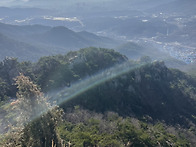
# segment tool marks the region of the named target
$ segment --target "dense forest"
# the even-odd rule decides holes
[[[28,61],[18,62],[16,58],[5,58],[0,64],[0,97],[1,101],[0,116],[1,131],[0,142],[1,146],[44,147],[85,146],[114,146],[118,147],[123,146],[195,146],[196,144],[196,80],[193,76],[176,69],[170,69],[161,61],[152,61],[149,57],[145,56],[136,61],[130,60],[125,56],[111,49],[99,48],[91,47],[69,52],[65,55],[60,55],[41,57],[38,62],[33,63]],[[76,93],[75,96],[72,92]]]

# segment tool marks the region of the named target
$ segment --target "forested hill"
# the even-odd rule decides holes
[[[173,69],[169,69],[165,66],[163,62],[155,62],[144,65],[129,72],[106,82],[66,102],[62,107],[66,109],[71,106],[79,105],[83,108],[102,113],[109,111],[113,111],[123,116],[134,116],[138,118],[142,118],[148,115],[152,120],[157,120],[164,121],[170,124],[178,124],[189,125],[190,121],[196,122],[195,117],[192,117],[196,115],[196,81],[190,77],[178,70]]]
[[[126,57],[113,50],[101,48],[87,48],[64,55],[42,57],[37,63],[25,62],[19,62],[13,58],[6,58],[0,65],[0,94],[2,103],[15,98],[11,105],[2,105],[0,110],[1,114],[6,116],[1,118],[1,131],[6,134],[1,139],[0,145],[8,144],[11,146],[19,145],[24,146],[62,146],[71,144],[73,146],[153,146],[186,146],[195,145],[196,121],[196,82],[193,78],[178,70],[172,69],[168,69],[163,62],[151,62],[150,58],[144,57],[139,61],[128,61]],[[42,110],[41,106],[46,107],[44,95],[41,91],[45,93],[54,93],[52,98],[48,95],[49,99],[58,103],[58,100],[66,98],[66,90],[73,88],[75,83],[81,83],[87,79],[92,78],[100,74],[104,74],[108,77],[112,76],[103,82],[97,82],[91,87],[87,84],[88,89],[84,91],[80,90],[86,87],[79,87],[80,94],[75,95],[57,107],[40,116],[38,110]],[[112,73],[111,67],[117,67],[120,66],[118,74]],[[63,88],[65,95],[61,95],[58,91],[62,91]],[[30,120],[29,123],[21,122],[21,120]],[[17,115],[18,110],[24,115],[19,116]],[[17,125],[12,125],[5,125],[9,122]],[[13,118],[16,114],[18,118]],[[20,126],[24,123],[24,127]]]
[[[35,83],[39,85],[41,89],[45,92],[47,92],[70,85],[70,83],[80,80],[85,77],[93,75],[97,72],[110,67],[116,64],[124,62],[128,60],[127,58],[119,53],[112,50],[101,48],[86,48],[78,51],[72,51],[65,55],[61,55],[42,57],[38,62],[34,63],[23,61],[25,62],[18,62],[16,58],[5,58],[0,64],[0,74],[1,88],[5,90],[0,90],[0,95],[1,99],[5,99],[7,97],[15,97],[16,87],[17,86],[13,86],[14,78],[20,74],[18,73],[22,73],[25,75],[30,77]]]

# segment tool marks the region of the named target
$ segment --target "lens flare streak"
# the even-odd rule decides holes
[[[30,120],[26,121],[28,122],[24,122],[21,124],[26,124],[38,118],[42,115],[46,113],[58,105],[59,105],[66,102],[66,101],[70,100],[87,91],[99,85],[112,79],[122,75],[135,69],[140,67],[144,65],[145,64],[136,64],[131,62],[127,62],[125,63],[116,65],[113,67],[100,72],[97,74],[93,76],[89,76],[89,77],[77,83],[72,84],[70,87],[66,87],[59,91],[53,92],[49,94],[48,95],[49,98],[47,102],[51,104],[46,108],[44,108],[42,112],[39,113]],[[13,106],[13,102],[9,102],[11,103],[6,103],[6,104],[0,107],[0,110],[3,111],[5,110],[14,111]],[[0,128],[0,135],[4,135],[6,132],[4,128],[7,123],[5,123]],[[0,116],[2,118],[6,118],[8,114],[12,113],[13,112],[8,112],[3,115]],[[12,118],[13,120],[20,119],[20,114],[17,115],[12,117],[16,117],[17,118]],[[9,126],[17,127],[16,121],[13,125],[12,123],[8,121],[10,124]],[[7,121],[3,119],[4,121],[5,122]]]
[[[127,63],[122,63],[124,64],[117,65],[109,69],[107,69],[97,74],[98,75],[91,76],[80,82],[74,84],[69,87],[64,88],[64,89],[59,92],[53,93],[51,97],[52,97],[53,101],[56,101],[56,104],[59,105],[89,90],[101,84],[110,80],[126,73],[134,69],[142,66],[144,64],[133,64],[129,62],[125,62]]]

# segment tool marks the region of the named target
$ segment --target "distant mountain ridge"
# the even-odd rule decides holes
[[[18,58],[21,62],[21,60],[25,61],[24,60],[30,61],[28,60],[35,61],[40,57],[43,55],[49,54],[48,51],[42,48],[39,48],[35,46],[27,44],[27,43],[14,40],[2,34],[0,34],[0,60],[2,60],[6,57],[13,57]]]
[[[26,38],[25,36],[31,35],[33,34],[45,32],[51,29],[52,28],[48,26],[38,25],[27,25],[21,26],[8,24],[2,23],[0,23],[0,33],[1,33],[11,38],[20,40],[20,39],[24,40]]]
[[[71,50],[77,50],[81,48],[93,46],[98,47],[113,47],[120,43],[120,42],[117,41],[109,38],[98,36],[92,33],[84,32],[86,31],[80,32],[75,32],[63,26],[56,27],[52,27],[39,25],[33,25],[19,26],[7,24],[0,23],[0,31],[2,39],[1,52],[1,57],[0,59],[2,60],[7,56],[11,56],[19,58],[19,60],[24,60],[28,59],[29,60],[34,61],[38,60],[41,56],[51,55],[63,53],[63,54]],[[21,55],[21,50],[22,48],[24,52]],[[13,49],[15,53],[10,53],[12,52]],[[9,44],[7,43],[5,42],[9,42]]]
[[[72,48],[82,48],[90,46],[99,46],[106,45],[111,46],[112,43],[114,47],[117,43],[113,40],[105,37],[101,37],[96,35],[95,34],[84,31],[80,32],[75,32],[65,27],[61,26],[58,27],[54,27],[52,28],[48,31],[39,35],[37,34],[33,36],[35,36],[35,40],[45,43],[53,45],[62,46]]]

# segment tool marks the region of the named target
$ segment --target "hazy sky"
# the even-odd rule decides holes
[[[93,8],[101,6],[102,7],[104,6],[109,9],[116,8],[127,8],[135,6],[141,7],[141,5],[147,7],[155,5],[157,3],[164,3],[168,1],[174,1],[172,0],[166,0],[162,1],[152,0],[0,0],[0,6],[4,6],[8,7],[12,6],[19,7],[29,7],[48,8],[53,8],[60,9],[58,8],[73,9],[70,7],[74,6],[81,7],[85,7],[85,9],[90,7],[94,7]]]
[[[0,6],[9,6],[18,5],[22,5],[28,2],[30,0],[0,0]]]
[[[95,5],[105,2],[108,3],[118,1],[120,0],[0,0],[0,6],[4,6],[9,7],[13,6],[18,7],[33,7],[50,8],[67,7],[71,6],[72,5],[83,5],[84,3],[90,5],[92,4]],[[132,1],[136,1],[134,0],[129,0]],[[123,0],[125,1],[127,0]]]

